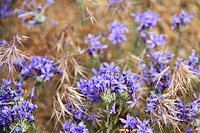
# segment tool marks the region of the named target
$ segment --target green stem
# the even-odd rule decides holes
[[[110,112],[109,111],[109,103],[106,103],[106,105],[107,117],[106,128],[106,130],[107,128],[106,133],[109,133],[110,132],[109,125]]]
[[[175,55],[176,53],[176,59],[178,56],[178,52],[181,47],[181,37],[182,33],[180,29],[178,29],[178,41],[176,51]]]

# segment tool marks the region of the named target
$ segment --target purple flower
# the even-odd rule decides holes
[[[139,91],[139,88],[142,84],[138,82],[138,78],[139,79],[135,74],[131,73],[127,73],[123,72],[121,75],[121,71],[119,67],[115,67],[113,70],[114,63],[111,63],[110,65],[106,63],[103,64],[107,65],[107,68],[105,69],[101,67],[100,71],[102,72],[98,73],[93,69],[94,72],[97,73],[96,76],[94,76],[86,80],[81,79],[80,82],[77,82],[77,88],[80,89],[81,89],[81,93],[83,94],[92,101],[94,100],[97,101],[99,100],[99,95],[107,91],[118,94],[121,93],[128,93],[133,100],[135,101],[134,98],[136,98],[131,96],[135,94],[135,93]]]
[[[72,126],[72,120],[69,124],[67,120],[65,120],[65,123],[62,123],[63,130],[70,131],[70,129]]]
[[[154,51],[156,52],[151,52],[151,54],[148,54],[146,55],[149,60],[148,64],[138,64],[141,66],[137,67],[142,71],[140,75],[141,80],[143,80],[149,86],[151,84],[156,86],[156,88],[157,92],[161,93],[164,89],[168,88],[171,82],[170,73],[171,75],[171,70],[166,71],[163,75],[158,83],[157,84],[158,79],[159,78],[154,75],[159,74],[162,72],[168,67],[170,59],[173,57],[173,54],[169,52],[165,51]]]
[[[116,20],[112,23],[111,23],[109,27],[110,33],[108,37],[108,40],[112,40],[114,45],[118,43],[122,43],[122,40],[127,41],[127,37],[123,34],[128,33],[129,33],[128,27],[127,29],[123,24],[118,24],[117,20]]]
[[[183,26],[187,24],[185,23],[189,23],[192,21],[190,20],[193,16],[194,18],[194,14],[189,14],[183,10],[182,10],[180,14],[177,14],[173,15],[172,20],[172,22],[171,29],[180,28],[180,26]]]
[[[99,75],[104,74],[108,71],[112,73],[114,72],[115,64],[116,63],[112,62],[110,64],[106,62],[104,62],[103,65],[100,66],[98,70],[98,71],[94,68],[92,68],[92,72],[96,75]]]
[[[149,96],[146,100],[147,104],[148,105],[144,108],[146,108],[145,112],[148,114],[152,112],[150,111],[154,112],[154,111],[157,106],[156,102],[159,101],[157,99],[157,95],[153,92],[151,92],[150,98]]]
[[[79,106],[78,104],[79,108],[73,107],[71,103],[69,101],[65,106],[68,111],[72,114],[73,114],[73,119],[77,122],[83,119],[84,119],[85,115],[84,111],[86,110],[84,108],[83,105],[80,104]]]
[[[182,63],[191,71],[198,73],[200,72],[200,66],[199,68],[195,68],[199,66],[197,65],[199,62],[199,57],[197,57],[195,56],[196,50],[193,49],[190,55],[189,60],[183,60],[183,59],[179,57],[176,59],[176,64],[178,69],[181,65],[182,67],[182,64],[180,63]]]
[[[22,83],[21,81],[12,83],[12,82],[11,78],[8,82],[6,79],[3,79],[3,83],[0,84],[1,88],[0,89],[0,127],[7,130],[7,131],[14,130],[17,132],[20,131],[25,131],[25,129],[21,129],[23,128],[17,125],[20,124],[22,119],[24,124],[28,125],[35,121],[33,114],[33,110],[34,111],[36,107],[35,103],[33,103],[30,101],[25,101],[27,100],[23,98],[23,90],[21,89],[22,85]],[[15,128],[15,129],[13,128],[14,126]]]
[[[2,45],[6,43],[6,41],[4,40],[0,40],[0,45]]]
[[[149,39],[151,40],[147,40],[147,44],[149,49],[155,48],[157,45],[163,45],[163,44],[167,42],[163,40],[168,36],[163,34],[159,35],[158,35],[154,33],[149,33]]]
[[[13,14],[13,12],[10,2],[12,1],[10,0],[2,0],[0,7],[0,19],[4,18]]]
[[[142,122],[138,119],[138,124],[136,125],[138,129],[137,128],[136,133],[153,133],[154,128],[152,128],[146,125],[148,124],[150,120],[149,119],[145,120]]]
[[[186,132],[184,133],[193,133],[193,131],[191,127],[190,127],[184,131]]]
[[[134,98],[130,101],[126,102],[127,104],[131,104],[131,108],[133,108],[136,104],[138,107],[138,102],[139,104],[138,100],[140,97],[137,98],[133,97]]]
[[[119,0],[109,0],[108,3],[114,3],[118,1]]]
[[[66,119],[64,125],[62,122],[63,130],[64,132],[71,133],[89,133],[89,131],[84,124],[84,122],[80,122],[78,125],[74,124],[73,125],[71,120],[70,124]],[[60,132],[62,133],[62,131]]]
[[[130,116],[129,112],[126,117],[126,120],[122,118],[119,118],[120,121],[125,124],[123,128],[129,128],[134,129],[136,124],[138,123],[138,119],[131,116]]]
[[[53,3],[53,0],[47,0],[44,6],[42,7],[41,5],[37,5],[37,7],[35,7],[34,0],[31,1],[31,5],[30,6],[28,2],[26,1],[28,0],[25,0],[23,3],[23,5],[28,9],[26,10],[18,9],[18,18],[22,19],[23,23],[28,23],[28,28],[30,28],[37,24],[40,24],[46,21],[50,21],[53,24],[57,24],[57,22],[53,20],[47,18],[44,14],[46,8]]]
[[[136,29],[139,31],[145,29],[152,29],[154,25],[155,26],[157,23],[157,21],[159,21],[163,20],[157,17],[159,16],[150,10],[145,11],[147,12],[142,13],[139,11],[136,15],[135,13],[131,13],[131,17],[132,15],[135,19],[133,20],[136,22],[140,22],[140,24],[138,28]]]
[[[114,102],[110,110],[110,114],[113,114],[111,113],[115,114],[116,113],[115,106],[115,99]]]
[[[89,54],[94,55],[98,55],[100,53],[104,53],[103,49],[105,49],[109,46],[107,45],[102,45],[100,41],[99,40],[101,37],[101,35],[95,38],[95,36],[89,33],[88,36],[88,41],[87,39],[84,43],[86,44],[90,42],[91,44],[92,45],[88,46],[88,50]]]
[[[52,64],[54,61],[55,60],[51,60],[47,59],[47,55],[43,58],[39,55],[40,56],[35,56],[31,57],[31,59],[27,62],[25,62],[25,63],[20,72],[20,73],[24,79],[25,81],[27,78],[28,77],[32,77],[32,76],[36,78],[36,80],[40,80],[41,82],[41,80],[45,82],[46,81],[50,81],[50,78],[55,76],[55,73],[60,73],[58,72],[57,71],[58,67]]]
[[[147,36],[144,32],[141,32],[140,35],[141,39],[146,40]]]
[[[3,83],[8,86],[10,85],[12,81],[11,76],[9,80],[9,81],[5,79],[2,79]]]

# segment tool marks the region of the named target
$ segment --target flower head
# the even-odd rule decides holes
[[[147,40],[147,44],[149,49],[155,48],[157,45],[163,45],[163,44],[167,42],[163,40],[168,36],[163,34],[159,35],[158,35],[154,33],[149,33],[149,40]]]
[[[123,34],[128,33],[129,33],[129,32],[128,28],[123,25],[124,24],[119,24],[117,20],[116,20],[112,23],[111,23],[109,27],[110,33],[108,37],[108,40],[112,40],[114,45],[118,43],[122,43],[122,40],[127,41],[127,37]]]
[[[11,6],[10,5],[11,0],[2,0],[0,7],[1,11],[0,9],[0,19],[4,18],[13,14],[13,11]]]
[[[126,120],[122,118],[119,118],[120,121],[125,124],[123,128],[129,128],[129,126],[132,130],[133,129],[137,126],[135,125],[138,124],[138,119],[131,116],[130,116],[129,112],[126,117]]]
[[[138,124],[136,125],[138,129],[135,131],[138,133],[153,133],[154,128],[152,128],[146,125],[148,124],[150,120],[148,119],[143,121],[143,122],[138,119]]]
[[[143,30],[144,29],[152,29],[154,25],[155,26],[157,23],[157,21],[159,21],[163,20],[157,17],[159,16],[150,10],[145,11],[147,12],[142,13],[139,11],[136,15],[135,13],[131,13],[131,17],[132,15],[135,19],[133,20],[136,22],[140,22],[140,24],[138,28],[136,29],[139,31]]]
[[[190,14],[186,12],[183,10],[182,10],[180,14],[177,14],[173,15],[172,20],[172,22],[171,29],[180,28],[178,27],[186,25],[186,23],[190,23],[192,21],[190,20],[193,16],[194,18],[194,14]]]
[[[19,13],[18,17],[22,19],[23,23],[28,23],[28,28],[30,28],[37,24],[40,24],[46,21],[50,21],[53,24],[57,24],[57,22],[53,20],[47,18],[44,14],[45,11],[47,7],[51,5],[53,2],[53,0],[46,0],[46,2],[43,7],[40,4],[35,7],[34,0],[31,0],[31,5],[26,1],[28,0],[25,0],[23,3],[23,5],[28,9],[26,10],[18,9],[18,15]]]
[[[88,53],[92,55],[98,55],[100,53],[104,53],[103,49],[105,49],[109,46],[107,45],[102,45],[100,41],[99,40],[101,37],[101,35],[97,37],[96,37],[93,35],[89,33],[88,36],[88,40],[85,41],[85,45],[86,44],[90,42],[91,44],[92,45],[88,46]]]

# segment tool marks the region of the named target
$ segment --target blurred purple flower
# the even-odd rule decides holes
[[[23,5],[29,10],[24,10],[20,9],[16,10],[18,11],[18,18],[21,18],[23,22],[24,23],[28,23],[28,28],[30,28],[37,24],[40,24],[46,21],[50,21],[51,23],[55,25],[58,24],[55,20],[49,19],[44,15],[44,13],[47,7],[51,5],[53,2],[53,0],[47,0],[43,7],[41,5],[37,5],[37,7],[35,7],[34,0],[31,0],[31,5],[29,5],[29,3],[25,0],[23,3]]]
[[[140,31],[144,29],[152,29],[154,25],[155,26],[157,23],[157,21],[161,21],[162,19],[157,17],[159,16],[150,10],[145,11],[147,12],[142,13],[139,11],[136,15],[135,13],[131,13],[131,17],[132,15],[135,19],[133,20],[136,22],[140,22],[140,24],[138,28],[136,29],[139,31]]]
[[[11,0],[3,0],[1,1],[0,10],[0,19],[4,18],[13,14],[13,10],[10,4],[11,2]]]
[[[167,42],[163,40],[167,37],[167,35],[161,34],[162,35],[157,35],[157,34],[150,32],[152,33],[149,33],[148,37],[149,35],[149,40],[146,41],[149,49],[155,48],[157,45],[162,45]]]
[[[191,127],[190,127],[184,131],[186,132],[184,133],[193,133],[193,131]]]
[[[117,20],[116,20],[112,23],[111,23],[109,27],[110,33],[108,37],[108,40],[112,40],[114,45],[118,43],[122,43],[122,40],[127,41],[127,37],[123,34],[128,33],[129,33],[129,31],[127,27],[126,27],[122,24],[118,24]]]
[[[171,29],[180,28],[181,25],[183,25],[183,26],[187,24],[185,23],[189,23],[192,21],[190,20],[193,16],[194,18],[194,14],[190,14],[186,12],[183,10],[182,10],[180,14],[177,14],[173,15],[172,20],[172,22]]]
[[[98,55],[100,53],[104,53],[103,49],[105,49],[109,46],[105,44],[106,45],[102,45],[100,41],[99,40],[101,37],[101,35],[95,38],[95,36],[89,33],[88,36],[88,40],[85,40],[84,44],[85,43],[86,44],[90,42],[91,44],[92,45],[88,46],[88,50],[89,54],[94,55]]]

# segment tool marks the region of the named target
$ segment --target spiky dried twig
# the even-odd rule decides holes
[[[54,98],[54,103],[53,101],[54,107],[54,111],[51,117],[56,116],[57,120],[56,125],[59,122],[61,122],[60,119],[62,116],[65,120],[66,117],[70,117],[73,121],[73,117],[77,117],[73,115],[70,111],[66,109],[65,104],[68,102],[70,102],[72,106],[72,108],[76,108],[88,115],[93,119],[91,120],[98,122],[98,121],[95,117],[95,121],[94,118],[90,115],[89,111],[84,103],[83,95],[77,92],[77,89],[73,87],[66,84],[60,85],[56,92]],[[80,106],[84,107],[85,111],[82,110]]]
[[[171,79],[171,83],[169,87],[166,91],[166,94],[162,95],[165,97],[177,97],[177,93],[180,92],[184,95],[187,94],[192,93],[192,95],[194,91],[191,83],[194,82],[199,83],[200,81],[197,76],[200,75],[199,73],[194,72],[190,70],[181,62],[181,65],[178,67],[173,68],[173,71]]]
[[[9,43],[2,44],[4,45],[0,48],[0,67],[1,65],[3,69],[6,68],[7,65],[9,73],[13,77],[14,72],[16,72],[15,67],[18,64],[22,66],[23,66],[23,61],[24,63],[25,59],[28,59],[28,55],[27,57],[21,50],[17,48],[18,43],[19,44],[23,46],[21,42],[22,39],[26,39],[29,37],[23,36],[20,37],[17,35],[13,37],[13,41],[12,39]]]

